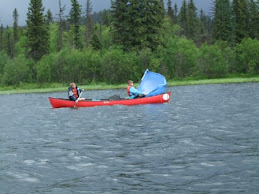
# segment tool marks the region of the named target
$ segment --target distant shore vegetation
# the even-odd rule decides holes
[[[66,84],[54,83],[36,84],[38,83],[21,83],[20,85],[6,86],[4,86],[0,87],[0,95],[18,94],[31,93],[39,93],[60,92],[67,92],[68,87]],[[167,86],[170,87],[184,86],[195,85],[219,84],[229,84],[250,83],[259,82],[259,76],[255,77],[250,77],[246,75],[235,75],[234,77],[232,76],[227,78],[211,79],[206,79],[196,78],[198,79],[190,78],[186,78],[182,80],[171,80],[167,81]],[[87,91],[94,90],[123,89],[125,91],[125,95],[126,95],[126,91],[125,89],[127,85],[128,84],[117,84],[97,83],[89,83],[91,84],[84,85],[80,85],[80,89],[81,87]],[[136,83],[136,87],[138,84],[140,83]]]

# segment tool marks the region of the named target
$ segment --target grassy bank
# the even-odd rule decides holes
[[[181,80],[169,81],[168,84],[170,86],[175,86],[192,85],[196,85],[213,84],[222,84],[239,83],[255,82],[259,82],[259,77],[250,77],[248,78],[229,78],[211,79],[193,80]]]
[[[0,87],[0,94],[11,94],[32,93],[37,93],[56,92],[62,92],[67,91],[68,86],[65,86],[61,84],[49,84],[45,85],[31,84],[23,84],[19,86]],[[238,83],[255,82],[259,82],[259,77],[251,77],[249,78],[229,78],[213,79],[191,80],[174,80],[168,81],[168,86],[177,86],[192,85],[213,84],[219,84]],[[114,89],[119,89],[126,88],[127,84],[107,85],[109,84],[90,84],[88,85],[80,85],[79,84],[80,88],[84,88],[86,90],[95,90]],[[139,83],[135,83],[136,87]]]

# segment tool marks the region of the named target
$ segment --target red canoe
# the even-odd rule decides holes
[[[49,100],[53,108],[76,107],[87,107],[102,106],[121,105],[137,105],[144,104],[161,103],[165,103],[169,101],[170,100],[171,92],[155,96],[133,99],[112,100],[111,101],[107,100],[91,100],[79,101],[76,105],[76,102],[75,101],[71,101],[66,99],[54,98],[49,97]]]

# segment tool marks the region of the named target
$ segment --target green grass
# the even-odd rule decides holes
[[[248,78],[229,78],[211,79],[193,80],[178,80],[168,81],[168,85],[171,86],[176,86],[191,85],[195,85],[212,84],[221,84],[238,83],[255,82],[259,82],[259,77],[250,77]]]
[[[12,94],[31,93],[39,93],[56,92],[60,92],[67,91],[68,87],[61,84],[51,84],[45,85],[29,84],[25,84],[21,86],[17,86],[10,87],[12,86],[4,87],[0,87],[0,95],[3,94]],[[79,85],[80,88],[87,90],[96,90],[115,89],[119,89],[124,88],[127,86],[125,84],[115,85],[110,85],[103,83],[99,84],[83,85]]]
[[[67,91],[68,86],[67,86],[60,84],[54,83],[52,84],[39,85],[37,84],[21,84],[18,86],[16,86],[0,87],[0,94],[12,94],[31,93],[37,93],[58,92],[62,92]],[[255,82],[259,82],[259,77],[238,77],[236,78],[231,78],[211,79],[189,80],[171,80],[167,82],[169,87],[170,86],[175,86],[192,85],[213,84],[221,84],[236,83]],[[126,89],[127,85],[126,83],[124,84],[111,85],[103,83],[98,84],[80,85],[79,86],[80,88],[84,88],[86,91],[89,90],[96,90],[115,89]],[[139,83],[135,83],[136,87]]]

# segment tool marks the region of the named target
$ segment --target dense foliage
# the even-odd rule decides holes
[[[213,28],[213,38],[216,40],[228,41],[229,42],[233,41],[233,29],[234,31],[233,24],[232,9],[230,5],[230,0],[217,0],[215,1],[214,12],[214,18],[213,23],[214,21]]]
[[[40,60],[42,56],[48,54],[49,44],[49,34],[48,29],[44,21],[44,9],[41,0],[31,0],[27,15],[27,30],[26,32],[27,42],[26,46],[28,50],[27,54],[29,55],[27,56],[32,58],[36,61]]]
[[[116,0],[112,2],[112,20],[113,28],[114,42],[123,46],[124,50],[151,48],[154,51],[160,43],[160,39],[162,28],[162,22],[164,18],[164,12],[163,3],[159,0]]]
[[[67,83],[71,82],[90,83],[102,82],[111,83],[126,83],[128,79],[139,81],[146,68],[164,74],[168,79],[201,78],[219,78],[237,74],[252,75],[259,75],[259,32],[258,28],[259,8],[259,3],[252,0],[214,0],[214,18],[208,17],[202,9],[198,12],[193,0],[184,0],[180,9],[169,0],[165,11],[162,0],[113,0],[111,10],[105,10],[98,13],[91,13],[91,1],[87,0],[86,13],[84,17],[81,13],[83,9],[77,0],[71,0],[72,9],[67,20],[64,15],[65,6],[61,6],[62,0],[59,0],[59,14],[57,20],[53,20],[53,15],[49,9],[44,17],[44,8],[41,0],[31,0],[27,16],[27,27],[18,27],[18,9],[13,11],[14,23],[13,28],[0,26],[0,85],[18,85],[24,83]]]

